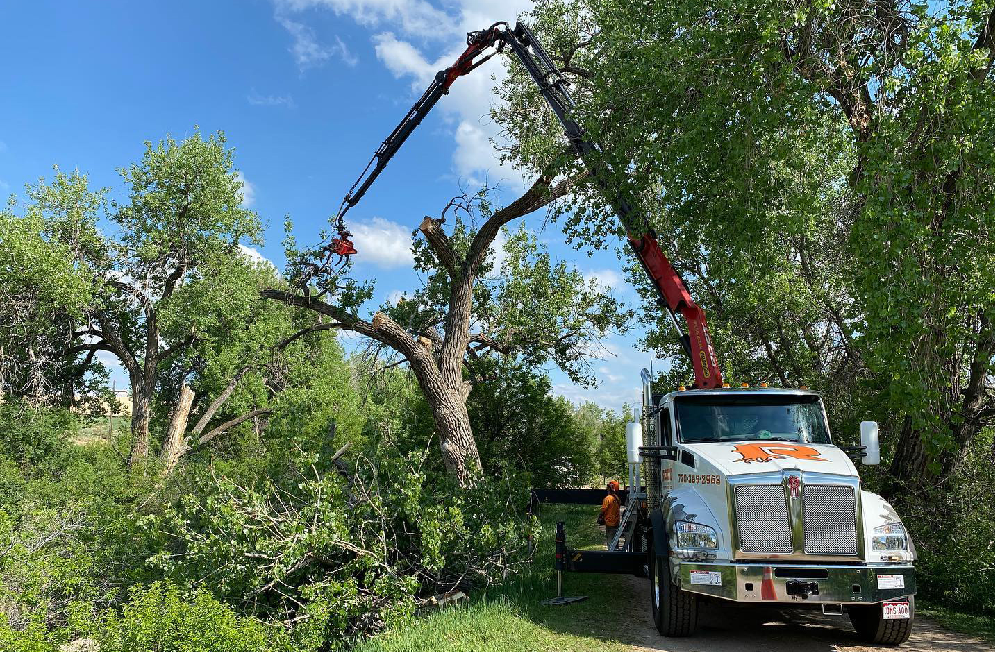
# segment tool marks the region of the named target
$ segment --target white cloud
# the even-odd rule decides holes
[[[596,281],[599,286],[604,289],[613,289],[619,286],[622,281],[621,276],[615,270],[609,269],[593,270],[585,273],[584,276],[587,281]]]
[[[491,244],[488,254],[488,260],[492,265],[491,275],[500,276],[504,262],[507,258],[507,252],[505,248],[508,241],[507,234],[505,229],[500,229]]]
[[[242,185],[240,192],[242,199],[241,204],[243,208],[249,208],[255,203],[255,186],[247,180],[241,171],[237,171],[235,175],[236,180],[240,181]]]
[[[452,21],[451,17],[424,0],[274,0],[278,10],[294,12],[299,12],[307,9],[322,8],[330,9],[337,15],[348,15],[360,24],[373,28],[388,23],[396,26],[405,33],[425,38],[443,39],[458,32],[460,26]]]
[[[254,88],[246,97],[249,104],[259,106],[284,106],[290,109],[296,108],[296,104],[291,95],[260,95]]]
[[[439,68],[437,64],[430,63],[409,43],[398,40],[392,32],[385,32],[374,35],[372,39],[377,57],[383,62],[395,77],[410,76],[414,78],[412,85],[414,91],[420,86],[427,86]]]
[[[275,265],[255,248],[240,243],[238,246],[243,255],[252,262],[256,264],[264,264],[274,268],[275,270]]]
[[[95,358],[110,371],[114,370],[116,368],[121,368],[122,366],[116,355],[106,351],[97,351]]]
[[[397,305],[401,300],[405,298],[405,292],[398,290],[392,290],[388,295],[386,300],[388,304],[393,305]]]
[[[351,222],[349,228],[353,235],[352,240],[358,252],[354,260],[358,262],[370,262],[382,268],[389,268],[412,265],[414,261],[411,249],[411,230],[401,225],[379,217],[374,217],[370,222]]]
[[[277,20],[290,34],[293,38],[293,42],[288,50],[293,56],[301,71],[311,67],[321,66],[333,57],[338,56],[345,63],[350,66],[356,66],[359,60],[351,53],[344,42],[338,36],[334,36],[336,43],[330,46],[319,43],[313,29],[305,24],[278,15]]]
[[[604,384],[596,388],[586,387],[570,383],[558,383],[553,385],[552,392],[576,404],[588,401],[595,403],[602,407],[621,412],[626,403],[630,405],[636,404],[640,396],[638,382],[626,384],[622,382],[618,382],[609,387]]]
[[[445,4],[446,11],[438,9],[424,0],[274,0],[279,21],[288,13],[324,8],[338,15],[348,15],[359,23],[381,30],[371,37],[377,56],[396,78],[410,78],[413,90],[412,101],[424,90],[436,72],[449,66],[466,49],[465,32],[483,29],[498,21],[514,22],[518,15],[532,7],[533,0],[506,0],[500,3],[489,0],[462,0]],[[502,83],[508,74],[502,59],[497,57],[479,70],[458,80],[453,86],[449,95],[439,103],[437,111],[453,125],[454,148],[452,170],[475,186],[485,181],[509,184],[516,188],[524,184],[520,173],[501,164],[491,140],[499,140],[499,128],[489,120],[490,108],[496,100],[492,88]],[[397,37],[395,33],[416,37],[418,43],[436,40],[446,45],[441,55],[434,59],[410,42]],[[311,48],[302,48],[305,54],[311,52]]]

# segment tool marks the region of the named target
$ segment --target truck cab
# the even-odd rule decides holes
[[[644,462],[648,462],[648,505],[652,536],[647,557],[654,619],[662,634],[673,636],[690,635],[696,627],[698,603],[703,599],[815,607],[834,615],[848,614],[859,635],[871,643],[898,644],[907,640],[914,615],[915,549],[895,510],[881,496],[862,489],[857,469],[846,452],[834,444],[821,397],[812,391],[792,389],[746,388],[678,391],[652,398],[644,386]],[[866,461],[876,462],[876,428],[865,427]]]

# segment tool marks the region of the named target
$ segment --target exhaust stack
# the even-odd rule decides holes
[[[643,445],[647,447],[659,447],[657,421],[658,417],[656,408],[652,403],[651,373],[645,368],[641,370],[642,388],[642,419]],[[660,506],[661,489],[660,460],[656,455],[643,456],[646,467],[647,504],[650,511]]]

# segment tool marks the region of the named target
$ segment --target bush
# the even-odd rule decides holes
[[[109,609],[95,631],[87,632],[97,641],[101,652],[260,652],[283,649],[285,645],[285,634],[254,619],[239,616],[228,606],[218,601],[206,591],[196,591],[189,600],[184,600],[176,586],[160,582],[147,587],[136,588],[120,613]]]
[[[132,587],[130,600],[119,611],[113,608],[97,612],[91,603],[74,603],[69,624],[58,628],[49,628],[34,620],[17,631],[0,618],[0,648],[6,652],[54,652],[59,649],[96,650],[103,652],[261,652],[289,649],[285,632],[251,618],[239,616],[228,606],[218,601],[205,591],[196,591],[186,600],[178,588],[168,583],[161,582],[146,586]],[[66,646],[70,640],[77,643]]]
[[[7,402],[0,402],[0,452],[23,467],[58,464],[70,450],[70,436],[77,431],[78,425],[77,418],[65,409],[38,407],[24,401],[15,400]]]
[[[951,608],[995,615],[995,493],[992,489],[995,484],[995,431],[988,429],[976,438],[951,480],[927,496],[919,497],[913,504],[913,513],[904,520],[909,527],[918,552],[917,575],[921,595]]]
[[[476,489],[457,491],[446,478],[424,473],[422,452],[405,455],[381,448],[367,456],[358,455],[352,467],[336,466],[324,474],[317,468],[318,456],[304,457],[278,481],[268,481],[252,489],[224,477],[217,478],[214,492],[202,500],[188,496],[182,504],[148,525],[168,533],[173,544],[152,560],[175,582],[210,589],[216,596],[257,616],[292,627],[295,644],[307,650],[324,645],[341,649],[360,637],[410,618],[421,596],[461,587],[467,589],[499,581],[528,555],[528,542],[535,522],[523,513],[528,500],[528,486],[512,481],[482,481]]]

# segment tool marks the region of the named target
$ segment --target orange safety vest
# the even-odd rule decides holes
[[[603,501],[601,510],[604,516],[604,521],[606,526],[613,527],[618,526],[620,521],[620,504],[616,495],[609,494]]]

